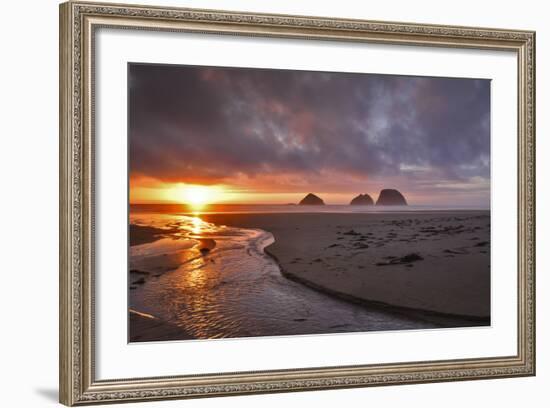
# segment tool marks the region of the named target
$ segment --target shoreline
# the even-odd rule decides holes
[[[486,211],[471,211],[453,212],[434,211],[425,213],[294,213],[200,214],[201,221],[221,227],[262,230],[272,235],[274,240],[257,247],[272,263],[272,272],[289,285],[292,280],[304,288],[297,301],[304,302],[312,296],[319,304],[332,305],[335,311],[356,305],[358,313],[385,313],[379,322],[390,322],[405,318],[422,325],[434,328],[451,328],[489,326],[491,322],[490,309],[490,213]],[[218,245],[216,236],[209,235],[214,226],[210,226],[202,234],[200,230],[191,238],[197,241],[194,246],[182,246],[188,253],[177,251],[171,254],[153,257],[157,269],[130,270],[133,294],[138,294],[148,275],[159,277],[163,270],[204,257],[215,256]],[[131,341],[182,340],[194,338],[186,332],[187,323],[180,327],[153,317],[145,317],[129,311]],[[194,278],[200,278],[201,285],[211,285],[224,279],[222,257],[210,261],[218,264],[212,271],[206,269]],[[170,234],[159,236],[159,229],[138,229],[141,238],[169,238]],[[231,269],[234,282],[247,281],[238,270]],[[255,266],[246,269],[247,273],[255,273]],[[392,330],[392,325],[384,326],[384,330]],[[164,243],[179,248],[179,244]],[[195,290],[191,283],[189,289]]]
[[[481,326],[485,326],[490,325],[490,316],[481,316],[463,315],[446,313],[430,310],[406,307],[373,300],[365,299],[342,292],[323,286],[294,274],[287,271],[281,264],[276,255],[269,250],[271,244],[264,248],[264,253],[271,257],[277,264],[282,275],[288,279],[299,283],[319,292],[332,297],[366,307],[375,308],[382,311],[403,315],[411,317],[435,324],[440,325],[442,319],[446,321],[455,320],[457,324],[452,327]],[[447,327],[445,324],[441,327]]]
[[[422,214],[400,213],[352,213],[340,214],[318,213],[266,214],[203,214],[200,218],[216,224],[245,228],[258,228],[270,232],[276,241],[264,248],[264,252],[276,261],[283,276],[320,292],[354,303],[439,323],[447,327],[490,325],[490,216],[488,211],[477,211],[444,213],[436,211]]]

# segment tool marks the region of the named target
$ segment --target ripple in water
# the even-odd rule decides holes
[[[166,321],[184,328],[186,332],[199,339],[238,337],[315,334],[327,333],[432,328],[432,324],[346,302],[313,290],[283,277],[275,261],[262,250],[274,241],[272,234],[264,230],[227,227],[205,222],[197,217],[164,214],[152,215],[131,215],[131,224],[151,226],[168,230],[166,236],[154,242],[130,247],[130,269],[149,272],[145,283],[133,286],[129,296],[129,308],[156,316]],[[207,242],[208,250],[200,250]]]

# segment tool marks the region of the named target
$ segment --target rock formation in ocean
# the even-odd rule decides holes
[[[370,195],[365,193],[366,194],[360,194],[351,200],[350,205],[374,205],[374,202]]]
[[[323,200],[319,197],[314,194],[310,193],[309,193],[298,203],[301,205],[323,205],[325,204]]]
[[[407,205],[407,202],[405,198],[398,190],[392,189],[382,189],[377,200],[376,205]]]

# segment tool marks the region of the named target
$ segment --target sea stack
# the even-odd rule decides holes
[[[393,206],[391,205],[407,205],[407,202],[405,198],[398,190],[392,189],[383,189],[380,193],[378,199],[376,203],[377,207],[379,205]]]
[[[323,200],[319,197],[314,194],[310,193],[309,192],[299,203],[299,205],[323,205],[325,204]]]
[[[370,195],[365,193],[366,194],[360,194],[351,200],[350,205],[374,205],[374,202]]]

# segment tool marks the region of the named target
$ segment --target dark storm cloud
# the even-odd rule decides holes
[[[486,80],[456,79],[272,70],[217,68],[132,64],[129,69],[130,165],[132,176],[146,176],[165,181],[224,183],[232,179],[253,180],[263,174],[299,174],[304,184],[328,174],[348,175],[359,180],[398,180],[412,190],[429,191],[436,184],[451,190],[471,187],[485,189],[488,201],[488,187],[490,147],[490,82]]]

